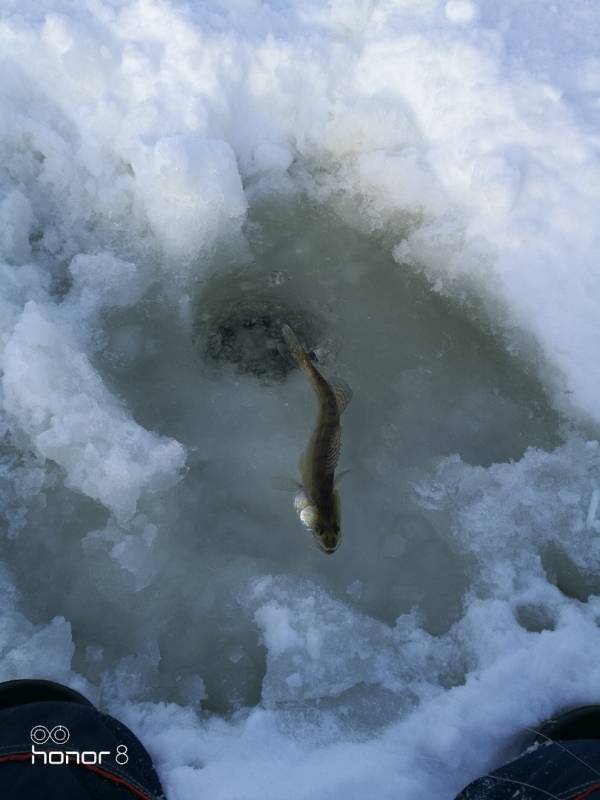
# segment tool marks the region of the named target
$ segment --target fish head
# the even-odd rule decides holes
[[[335,521],[332,521],[327,524],[322,524],[317,522],[312,530],[315,541],[318,547],[326,554],[331,554],[336,551],[341,541],[341,535],[339,523]]]
[[[322,512],[311,500],[306,492],[302,490],[296,494],[294,505],[301,521],[311,532],[319,549],[326,554],[332,554],[339,546],[341,540],[340,523],[339,498],[335,491],[333,509],[329,509],[327,513]]]
[[[317,516],[312,527],[313,536],[317,544],[321,551],[327,554],[331,554],[335,552],[339,546],[341,541],[341,519],[340,500],[338,492],[334,490],[332,498],[334,503],[325,510],[320,511]]]

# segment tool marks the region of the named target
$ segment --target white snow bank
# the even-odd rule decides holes
[[[427,676],[436,665],[441,666],[466,639],[474,648],[470,672],[464,684],[432,692],[424,683],[418,707],[375,737],[357,737],[349,726],[329,709],[291,703],[276,710],[259,708],[241,712],[228,721],[215,716],[202,716],[177,704],[126,701],[127,695],[135,692],[136,673],[120,672],[120,686],[114,685],[104,698],[110,702],[108,710],[133,728],[151,751],[169,798],[183,800],[205,796],[215,800],[238,797],[248,800],[288,797],[292,800],[322,800],[342,796],[360,800],[367,796],[383,800],[421,796],[450,799],[469,780],[495,767],[494,756],[519,731],[535,727],[558,707],[595,701],[600,674],[600,646],[595,619],[600,610],[596,597],[587,605],[565,600],[559,592],[541,583],[532,584],[528,593],[515,593],[509,605],[490,598],[473,603],[461,623],[445,637],[433,639],[421,651],[419,663],[412,660],[419,650],[409,644],[409,631],[415,632],[412,622],[405,628],[408,650],[404,658]],[[0,662],[3,676],[12,677],[33,674],[43,658],[45,676],[64,681],[95,699],[93,688],[70,669],[73,650],[69,624],[59,618],[44,627],[35,627],[14,608],[14,593],[7,573],[3,585],[8,601],[0,634]],[[519,626],[514,611],[521,602],[535,598],[556,606],[555,627],[536,634]],[[311,599],[307,586],[295,586],[279,587],[278,601],[291,612],[294,605]],[[337,654],[329,653],[332,666],[345,664],[345,648],[338,648]],[[289,672],[286,666],[272,662],[268,678],[278,680],[277,671]],[[307,642],[297,655],[309,662],[313,656]],[[371,650],[365,654],[365,661],[381,656]],[[317,603],[324,598],[318,593],[312,596]],[[381,712],[371,704],[371,715]]]
[[[203,253],[219,236],[227,233],[228,226],[238,228],[247,209],[234,152],[226,142],[219,140],[207,140],[199,137],[181,135],[160,138],[149,152],[132,155],[132,162],[150,224],[160,243],[169,264],[189,263],[199,254]]]
[[[169,798],[184,800],[205,796],[218,800],[232,797],[315,800],[337,797],[390,799],[420,797],[451,798],[467,781],[496,767],[517,735],[564,707],[596,701],[600,674],[600,639],[597,635],[598,596],[583,602],[567,597],[547,580],[536,552],[541,541],[559,541],[574,559],[578,552],[588,568],[597,568],[600,557],[585,524],[590,492],[600,479],[599,447],[574,439],[551,455],[531,450],[519,465],[497,465],[488,470],[463,465],[458,458],[445,459],[430,484],[417,487],[422,505],[433,513],[452,516],[452,534],[476,555],[475,581],[462,618],[443,636],[429,636],[420,629],[417,614],[402,615],[391,627],[369,618],[304,578],[263,576],[242,591],[242,604],[251,613],[268,653],[263,693],[267,707],[239,711],[229,721],[171,703],[136,702],[141,671],[157,670],[161,660],[157,648],[106,671],[102,683],[102,703],[137,732],[153,755]],[[50,675],[93,695],[95,691],[70,669],[73,646],[68,623],[60,619],[36,628],[15,609],[11,577],[6,572],[3,589],[8,601],[0,629],[0,665],[6,677],[34,673],[43,654]],[[131,538],[113,556],[131,570],[140,555],[129,551]],[[544,623],[531,627],[532,609]],[[363,720],[357,726],[355,716],[363,702]],[[150,539],[154,538],[145,521],[138,520]],[[376,684],[387,692],[381,696],[371,691]],[[142,562],[140,576],[150,579]]]
[[[329,710],[293,704],[277,710],[255,709],[228,723],[217,718],[200,721],[189,709],[163,704],[143,704],[114,707],[143,738],[156,759],[169,796],[181,800],[205,795],[214,800],[236,797],[253,800],[286,796],[294,800],[322,800],[341,796],[361,800],[367,796],[383,800],[421,796],[450,799],[470,780],[496,767],[494,755],[519,733],[535,727],[559,707],[593,702],[597,696],[600,649],[595,617],[600,609],[596,597],[590,604],[566,603],[558,591],[538,583],[531,593],[560,607],[555,629],[536,633],[525,631],[516,621],[514,610],[525,597],[517,592],[509,605],[490,599],[473,603],[457,629],[432,645],[419,666],[426,671],[466,640],[477,648],[465,684],[432,693],[422,688],[419,707],[376,737],[361,740]],[[309,601],[305,587],[290,588],[279,598],[290,613],[296,603]],[[329,656],[332,669],[345,666],[347,645]],[[283,665],[272,662],[266,679],[282,681],[276,674]],[[365,654],[365,662],[380,657],[371,650]],[[309,663],[313,655],[305,646],[302,657]],[[370,714],[381,713],[375,702],[371,702]],[[410,647],[406,659],[412,661],[414,654]]]
[[[36,223],[42,230],[42,252],[67,258],[102,243],[153,262],[162,254],[171,275],[187,279],[202,272],[204,257],[220,236],[237,232],[246,209],[241,180],[253,182],[284,175],[296,161],[336,175],[333,186],[363,197],[370,224],[393,231],[400,211],[413,221],[412,236],[398,230],[399,254],[427,272],[440,290],[460,294],[465,288],[486,300],[489,314],[521,345],[524,333],[540,346],[556,402],[598,419],[597,400],[600,385],[597,269],[600,166],[593,123],[597,118],[597,13],[591,0],[580,0],[563,9],[527,3],[460,0],[395,3],[290,3],[284,6],[212,2],[192,8],[155,0],[73,7],[58,0],[46,0],[43,6],[19,4],[19,16],[7,15],[0,26],[8,112],[3,122],[3,251],[14,264],[29,259],[28,233]],[[450,225],[457,234],[450,240],[443,235]]]
[[[37,452],[44,457],[54,460],[67,471],[66,484],[102,503],[122,519],[132,516],[142,490],[154,491],[174,484],[185,459],[185,451],[179,443],[160,437],[138,426],[105,388],[86,357],[38,304],[29,301],[4,351],[2,383],[5,409],[29,435]]]

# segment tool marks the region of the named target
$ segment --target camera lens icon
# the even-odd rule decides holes
[[[50,731],[45,725],[36,725],[31,729],[30,736],[33,743],[38,745],[45,744],[49,741],[51,741],[55,744],[60,745],[66,744],[70,738],[70,732],[64,725],[56,725]]]
[[[50,731],[45,726],[41,725],[36,725],[31,729],[30,736],[31,740],[36,744],[45,744],[50,738]]]
[[[59,745],[66,744],[70,738],[70,734],[69,729],[62,725],[55,725],[50,732],[50,737],[55,744]]]

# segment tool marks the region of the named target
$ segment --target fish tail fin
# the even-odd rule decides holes
[[[285,324],[282,327],[282,334],[291,354],[299,367],[305,370],[310,370],[310,358],[302,346],[296,335],[289,325]]]

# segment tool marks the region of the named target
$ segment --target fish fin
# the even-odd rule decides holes
[[[271,487],[276,490],[283,491],[296,492],[302,488],[302,484],[298,481],[288,476],[275,476],[271,478]]]
[[[341,448],[341,433],[338,427],[338,429],[333,436],[327,455],[325,464],[325,468],[328,474],[334,472],[338,462]]]
[[[343,478],[349,473],[352,472],[352,468],[348,468],[341,471],[336,475],[334,485],[337,487],[340,483]]]
[[[335,395],[340,415],[342,414],[350,402],[353,396],[352,388],[342,379],[338,378],[334,378],[330,379],[327,379]]]
[[[312,445],[308,445],[310,446],[300,454],[298,462],[298,469],[301,476],[304,476],[307,466],[310,462],[310,460],[312,449]]]
[[[285,345],[281,342],[276,344],[276,348],[279,354],[284,360],[288,364],[292,365],[296,365],[296,359],[292,355],[289,347]]]
[[[337,521],[339,522],[341,517],[341,506],[339,493],[334,489],[333,493],[333,497],[334,511]]]
[[[310,363],[310,359],[302,346],[298,338],[291,328],[288,324],[283,324],[281,330],[285,341],[293,358],[301,368],[307,369],[307,367]]]

